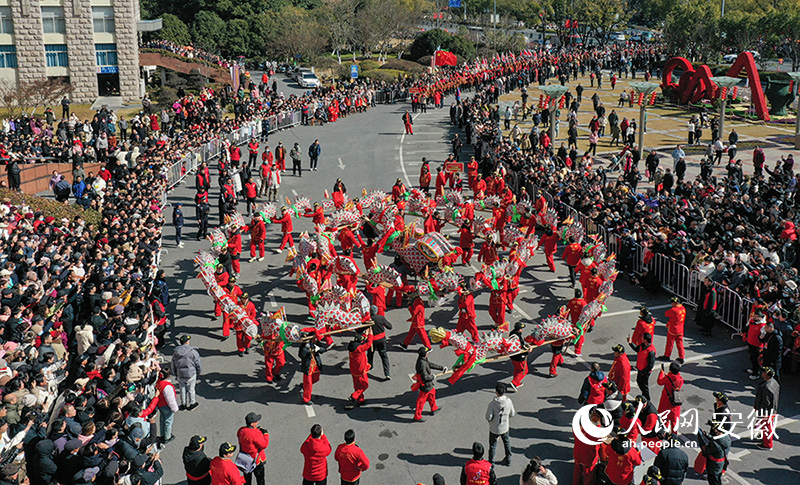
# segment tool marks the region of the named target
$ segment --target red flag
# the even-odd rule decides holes
[[[571,20],[567,19],[569,20],[565,20],[565,28],[568,29],[572,26]]]
[[[453,66],[457,65],[457,59],[456,55],[451,52],[447,51],[440,50],[435,52],[435,65],[438,66],[446,65]]]

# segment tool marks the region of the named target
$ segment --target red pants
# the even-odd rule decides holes
[[[506,306],[509,312],[513,311],[514,307],[514,301],[518,295],[519,294],[519,290],[517,287],[516,289],[510,290],[508,291],[507,296],[507,302]]]
[[[555,266],[553,254],[546,254],[546,260],[548,267],[552,273],[556,271]]]
[[[472,247],[468,248],[462,248],[462,251],[463,250],[461,259],[463,264],[468,265],[470,264],[474,251]]]
[[[418,334],[422,341],[423,345],[428,348],[431,348],[431,344],[426,331],[425,331],[424,327],[419,327],[412,325],[409,330],[407,335],[402,344],[406,346],[410,345],[414,335]]]
[[[310,374],[303,374],[303,402],[308,403],[311,399],[313,384],[319,381],[320,377],[320,372],[318,368]]]
[[[679,359],[685,359],[685,352],[683,342],[683,335],[675,335],[668,333],[667,338],[666,346],[664,354],[665,356],[669,357],[672,351],[673,343],[677,346],[678,354]]]
[[[422,411],[426,402],[430,404],[431,411],[435,411],[439,408],[436,403],[436,393],[435,388],[428,391],[424,391],[420,390],[416,404],[414,418],[416,420],[422,419]]]
[[[224,337],[226,337],[230,336],[231,325],[230,324],[230,320],[227,313],[223,315],[223,331],[222,333]]]
[[[289,246],[294,247],[294,241],[291,232],[287,232],[283,234],[283,237],[281,245],[279,248],[281,250],[285,249],[284,248],[288,242]]]
[[[284,352],[282,351],[275,355],[271,354],[265,354],[265,377],[267,382],[273,382],[274,378],[278,376],[286,361]]]
[[[489,308],[489,312],[492,319],[495,323],[495,326],[499,328],[505,324],[505,303],[490,303]]]
[[[260,257],[265,257],[265,249],[264,240],[252,240],[251,238],[250,245],[250,254],[251,258],[256,258],[256,249],[258,249]]]
[[[469,332],[473,340],[477,342],[479,340],[478,331],[474,318],[473,318],[465,313],[462,313],[459,317],[456,329],[456,333],[462,333],[465,329]]]
[[[249,348],[252,338],[246,334],[242,331],[236,331],[236,339],[237,351],[242,352]]]
[[[283,171],[285,170],[285,158],[283,159],[278,159],[277,162],[277,169]]]
[[[222,312],[222,308],[220,304],[215,302],[214,313],[215,317],[217,317],[221,316]]]
[[[552,357],[549,371],[550,375],[558,375],[556,370],[559,365],[563,364],[564,361],[562,353],[554,353]]]
[[[773,447],[773,440],[775,433],[774,425],[776,419],[776,415],[770,415],[770,416],[758,418],[761,422],[762,428],[762,445],[767,448],[772,449]]]
[[[403,292],[401,290],[389,289],[386,300],[387,302],[387,306],[391,304],[394,299],[395,301],[395,307],[402,307]]]
[[[369,374],[365,373],[358,376],[352,375],[354,390],[350,397],[357,402],[364,402],[364,392],[368,389],[369,385],[368,375]]]
[[[406,123],[408,122],[404,123],[405,129],[405,134],[412,134],[413,136],[413,131],[411,123]]]
[[[576,355],[581,355],[582,351],[582,347],[584,343],[585,337],[585,333],[580,336],[580,337],[578,341],[575,346],[575,349]]]
[[[235,255],[235,258],[233,254],[232,256],[232,260],[231,258],[233,272],[237,273],[237,274],[241,272],[240,265],[240,255]]]
[[[527,358],[521,361],[516,361],[512,360],[514,376],[511,383],[515,386],[519,386],[522,382],[524,378],[528,373],[528,367]]]
[[[594,472],[595,464],[589,467],[575,463],[574,467],[573,476],[573,485],[594,485],[595,481],[594,478],[595,474]]]

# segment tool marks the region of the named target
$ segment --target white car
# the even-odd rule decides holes
[[[724,56],[723,57],[723,61],[726,63],[732,63],[736,61],[740,54],[728,54]],[[756,61],[760,58],[760,54],[756,51],[749,51],[753,56]]]
[[[303,72],[298,78],[298,82],[301,87],[306,88],[315,88],[320,86],[320,82],[314,73],[310,72]]]

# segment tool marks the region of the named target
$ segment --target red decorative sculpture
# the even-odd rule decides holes
[[[668,61],[663,69],[662,80],[662,89],[669,88],[673,89],[677,94],[678,101],[682,104],[698,102],[702,99],[712,99],[720,96],[721,91],[711,79],[712,74],[707,64],[695,69],[687,59],[680,57],[676,57]],[[760,79],[752,54],[748,52],[742,52],[727,73],[728,76],[737,77],[743,69],[746,69],[750,85],[753,103],[758,117],[764,121],[769,121],[770,117],[768,112],[767,105]],[[678,84],[672,83],[672,73],[676,68],[680,68],[684,71],[681,76]]]

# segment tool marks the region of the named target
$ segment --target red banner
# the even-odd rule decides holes
[[[444,163],[444,169],[446,173],[456,173],[464,171],[464,166],[462,162],[451,162],[453,161]]]
[[[434,65],[439,66],[446,65],[453,66],[457,65],[457,59],[456,55],[448,51],[438,50],[435,54],[435,60]]]

